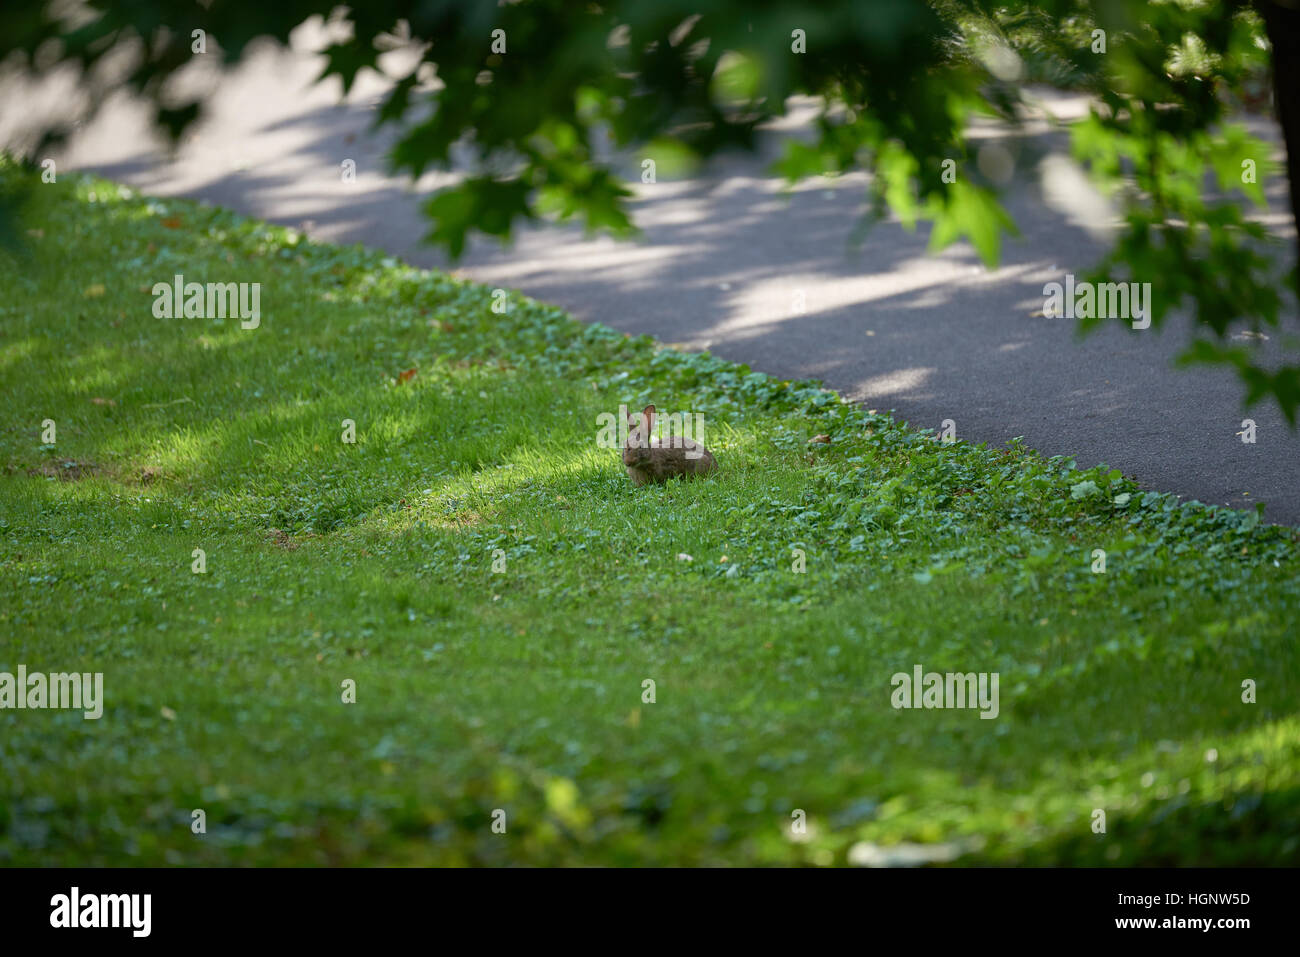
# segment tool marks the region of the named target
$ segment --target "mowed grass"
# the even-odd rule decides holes
[[[31,253],[0,252],[0,671],[103,672],[105,711],[97,722],[70,711],[0,710],[0,863],[70,864],[844,864],[927,843],[958,864],[1288,864],[1300,854],[1300,609],[1295,530],[1264,526],[1251,514],[1179,504],[1103,468],[1082,472],[1024,449],[948,444],[805,383],[783,383],[706,355],[685,355],[571,319],[555,308],[511,294],[508,313],[494,313],[492,290],[190,203],[149,201],[101,180],[38,186],[20,227]],[[633,490],[614,451],[597,447],[597,415],[654,402],[661,411],[702,411],[721,470],[710,480]],[[245,331],[236,319],[154,318],[151,287],[180,273],[189,281],[261,282],[261,326]],[[924,670],[999,673],[999,712],[893,709],[891,677]],[[56,443],[42,443],[43,420],[55,420]],[[343,443],[343,419],[355,421],[356,444]],[[0,165],[11,184],[32,174]]]

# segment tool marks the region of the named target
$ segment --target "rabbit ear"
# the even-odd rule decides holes
[[[654,405],[647,405],[642,412],[642,416],[644,420],[647,433],[653,432],[653,422],[656,409]]]

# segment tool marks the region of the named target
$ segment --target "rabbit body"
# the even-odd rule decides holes
[[[661,441],[650,436],[655,408],[649,405],[642,413],[629,419],[630,430],[622,454],[623,463],[634,485],[639,487],[651,482],[665,482],[675,477],[706,476],[717,468],[716,459],[705,446],[685,436],[673,435]]]

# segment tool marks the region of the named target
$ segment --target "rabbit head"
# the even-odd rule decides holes
[[[628,432],[623,451],[623,461],[625,465],[633,465],[648,458],[654,421],[655,405],[647,405],[641,412],[630,415],[628,419]]]

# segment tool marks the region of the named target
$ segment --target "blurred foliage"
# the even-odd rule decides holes
[[[1245,383],[1248,404],[1272,396],[1293,426],[1300,401],[1300,364],[1281,365],[1231,341],[1232,333],[1278,326],[1285,302],[1280,290],[1296,281],[1266,249],[1275,238],[1243,215],[1237,192],[1262,205],[1271,151],[1223,118],[1254,94],[1280,36],[1292,45],[1298,14],[1291,5],[1130,0],[1043,0],[1034,3],[973,0],[887,0],[814,4],[752,0],[626,0],[595,3],[543,0],[498,5],[467,0],[373,1],[351,9],[310,2],[93,2],[78,5],[12,6],[0,14],[0,56],[38,73],[68,62],[80,69],[93,107],[122,85],[154,102],[158,123],[175,137],[201,112],[201,100],[180,98],[175,75],[192,62],[191,32],[203,28],[226,62],[236,63],[257,36],[287,42],[290,32],[315,14],[328,20],[332,36],[322,77],[339,76],[345,91],[389,49],[414,44],[423,58],[395,81],[376,117],[400,130],[390,158],[394,171],[418,176],[430,167],[467,169],[464,178],[428,201],[432,241],[459,257],[472,230],[507,238],[520,218],[578,219],[589,228],[624,237],[635,232],[625,204],[631,193],[613,171],[609,149],[641,149],[675,163],[754,146],[757,126],[784,113],[789,97],[808,94],[823,101],[812,141],[793,140],[776,168],[791,180],[863,167],[872,171],[871,210],[876,217],[891,211],[906,225],[932,222],[932,249],[967,238],[988,266],[998,262],[1002,235],[1015,227],[975,164],[966,140],[969,119],[983,113],[1019,125],[1027,117],[1025,86],[1045,82],[1092,94],[1091,117],[1071,127],[1074,154],[1111,196],[1122,219],[1116,243],[1091,279],[1151,282],[1155,327],[1174,309],[1190,308],[1199,333],[1184,359],[1233,364]],[[1293,92],[1279,97],[1290,143],[1296,135]],[[113,76],[109,59],[124,50],[131,66]],[[68,132],[51,126],[30,156]],[[1243,161],[1255,163],[1256,183],[1243,182]],[[940,176],[946,159],[957,163],[954,182]]]

